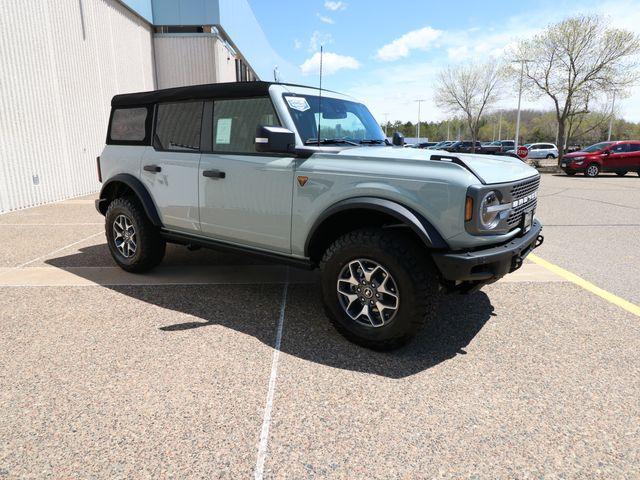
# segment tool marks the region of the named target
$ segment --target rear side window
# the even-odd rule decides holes
[[[145,106],[141,108],[129,108],[115,109],[112,114],[111,124],[109,134],[110,140],[118,142],[142,142],[146,136],[146,129],[148,110]]]
[[[200,143],[201,127],[203,111],[203,101],[195,101],[193,102],[183,102],[159,104],[157,108],[157,115],[155,131],[153,141],[153,145],[156,150],[166,150],[192,152],[200,150]]]
[[[630,144],[630,151],[634,152],[636,151],[640,151],[640,143],[633,143],[635,144]]]
[[[255,98],[228,100],[215,100],[213,110],[213,151],[236,153],[256,153],[255,144],[255,136],[257,127],[262,125],[267,126],[280,126],[280,123],[269,98]]]
[[[629,151],[629,144],[627,143],[622,143],[624,144],[619,144],[615,145],[611,148],[611,152],[616,153],[624,153]]]

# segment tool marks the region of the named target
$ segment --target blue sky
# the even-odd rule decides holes
[[[448,116],[433,104],[433,87],[435,76],[443,66],[453,62],[481,61],[492,57],[504,58],[504,50],[520,38],[531,36],[546,25],[576,13],[598,13],[607,15],[616,26],[640,32],[640,0],[571,1],[565,0],[514,1],[490,0],[479,2],[464,0],[451,1],[307,0],[249,0],[261,26],[274,49],[291,64],[283,80],[317,85],[317,53],[321,43],[325,50],[323,86],[355,96],[368,104],[379,120],[417,120],[417,98],[426,99],[422,106],[422,120],[436,120]],[[640,121],[640,88],[635,88],[629,97],[618,102],[620,114],[629,120]],[[505,90],[500,107],[515,108],[517,100],[513,90]],[[525,99],[525,107],[550,108],[551,104],[546,100]]]

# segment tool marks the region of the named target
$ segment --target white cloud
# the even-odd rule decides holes
[[[411,31],[405,34],[380,48],[377,53],[377,58],[386,61],[391,61],[406,57],[408,56],[411,50],[415,49],[426,50],[430,48],[443,32],[428,26],[421,29]]]
[[[325,46],[329,44],[333,43],[333,38],[331,34],[318,31],[314,31],[311,36],[309,41],[309,45],[308,52],[317,52],[320,48],[321,45]]]
[[[330,52],[325,52],[322,58],[323,75],[330,75],[344,69],[358,69],[362,65],[356,59],[350,56],[346,56]],[[318,74],[320,65],[320,53],[316,52],[313,56],[306,60],[300,67],[301,71],[303,75]]]
[[[299,50],[301,47],[302,49],[302,43],[298,38],[294,39],[294,49]]]
[[[325,1],[324,6],[327,10],[335,11],[342,10],[346,9],[348,5],[347,3],[340,1],[333,1],[327,0],[329,1]]]
[[[335,22],[333,19],[327,16],[324,16],[319,13],[317,13],[317,15],[320,21],[327,24],[334,24]]]

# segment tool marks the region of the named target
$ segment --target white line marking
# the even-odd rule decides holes
[[[262,480],[267,453],[268,445],[269,432],[271,421],[272,410],[275,391],[279,358],[282,338],[288,287],[288,275],[284,286],[274,349],[272,360],[271,374],[269,381],[269,386],[266,401],[261,432],[258,449],[258,456],[254,476],[255,480]]]
[[[43,224],[37,223],[0,223],[0,227],[6,226],[10,226],[14,227],[19,226],[37,226],[41,227],[48,226],[92,226],[103,225],[105,222],[98,222],[94,223],[41,223]]]
[[[105,232],[101,231],[96,233],[77,241],[62,247],[31,260],[19,265],[15,269],[25,268],[24,267],[44,258],[57,253],[71,247],[104,233]]]

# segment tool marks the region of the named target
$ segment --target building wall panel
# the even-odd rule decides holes
[[[235,80],[219,80],[216,62],[221,43],[214,35],[204,34],[156,34],[154,38],[158,88],[167,88]],[[226,64],[226,55],[223,60]],[[227,48],[221,47],[226,52]]]
[[[114,94],[155,89],[152,35],[150,25],[115,0],[39,1],[3,0],[0,18],[0,150],[0,212],[21,208],[94,192],[99,188],[95,171],[95,159],[104,145],[111,98]]]

